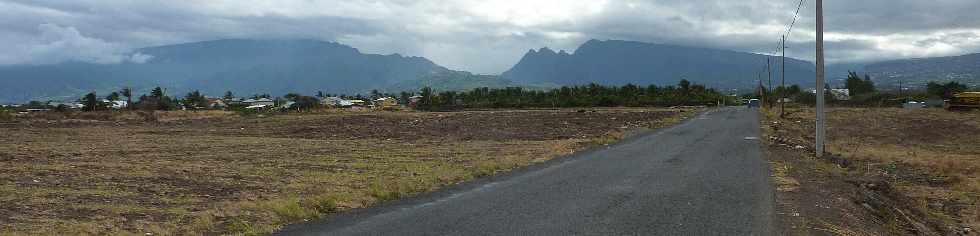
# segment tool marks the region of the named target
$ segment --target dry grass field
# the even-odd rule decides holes
[[[817,229],[841,235],[882,235],[903,234],[926,235],[975,235],[980,226],[980,112],[950,112],[939,109],[908,110],[895,108],[833,108],[827,112],[828,141],[826,148],[833,155],[821,160],[812,159],[814,114],[812,109],[794,109],[784,120],[769,112],[763,127],[771,137],[769,148],[780,190],[777,198],[798,202],[798,209],[788,210],[812,214],[809,222],[796,222],[795,227]],[[824,209],[802,206],[815,203],[828,207]]]
[[[692,115],[696,110],[644,109],[482,111],[444,113],[390,112],[327,112],[250,117],[221,112],[170,112],[153,114],[119,113],[102,113],[63,115],[54,114],[21,116],[0,124],[0,235],[75,235],[79,234],[120,235],[170,235],[261,234],[271,232],[283,225],[327,216],[333,213],[437,189],[444,186],[544,161],[589,147],[615,141],[633,131],[668,126]]]

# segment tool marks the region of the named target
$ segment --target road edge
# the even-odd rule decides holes
[[[566,163],[581,160],[594,153],[607,149],[631,143],[649,137],[659,135],[669,130],[689,124],[698,117],[720,109],[718,108],[708,108],[695,112],[690,116],[682,119],[676,123],[668,126],[643,130],[627,135],[622,139],[610,144],[593,146],[570,154],[558,156],[543,162],[517,168],[494,175],[481,177],[444,187],[435,191],[422,193],[408,197],[376,204],[368,207],[352,209],[348,211],[342,212],[323,218],[300,223],[285,225],[274,231],[269,235],[295,235],[309,228],[340,228],[354,224],[357,220],[400,209],[405,207],[434,201],[457,194],[477,189],[491,183],[502,182],[531,173]]]

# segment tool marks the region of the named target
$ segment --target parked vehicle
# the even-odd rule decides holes
[[[761,107],[761,100],[757,99],[750,99],[747,104],[747,107],[750,108],[757,108]]]

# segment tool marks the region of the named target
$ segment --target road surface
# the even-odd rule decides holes
[[[770,235],[773,195],[768,182],[769,170],[761,155],[757,111],[744,108],[722,108],[705,113],[676,126],[629,139],[609,147],[596,149],[497,178],[479,181],[428,195],[340,215],[327,220],[290,226],[277,233],[283,235]]]

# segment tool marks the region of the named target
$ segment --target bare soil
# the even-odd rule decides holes
[[[826,146],[828,154],[822,159],[814,158],[813,139],[814,115],[813,110],[796,108],[783,120],[770,112],[762,125],[769,137],[767,150],[774,169],[774,179],[777,184],[778,218],[787,234],[800,235],[976,235],[980,222],[980,152],[980,113],[949,112],[941,109],[839,108],[830,109],[827,114],[828,142]]]
[[[657,109],[565,110],[513,111],[475,111],[444,113],[391,112],[331,112],[243,117],[223,112],[170,112],[151,114],[119,113],[20,116],[0,127],[0,235],[69,234],[130,235],[141,234],[264,234],[286,224],[299,222],[422,192],[566,155],[590,146],[612,142],[639,130],[658,128],[677,123],[697,110]]]

